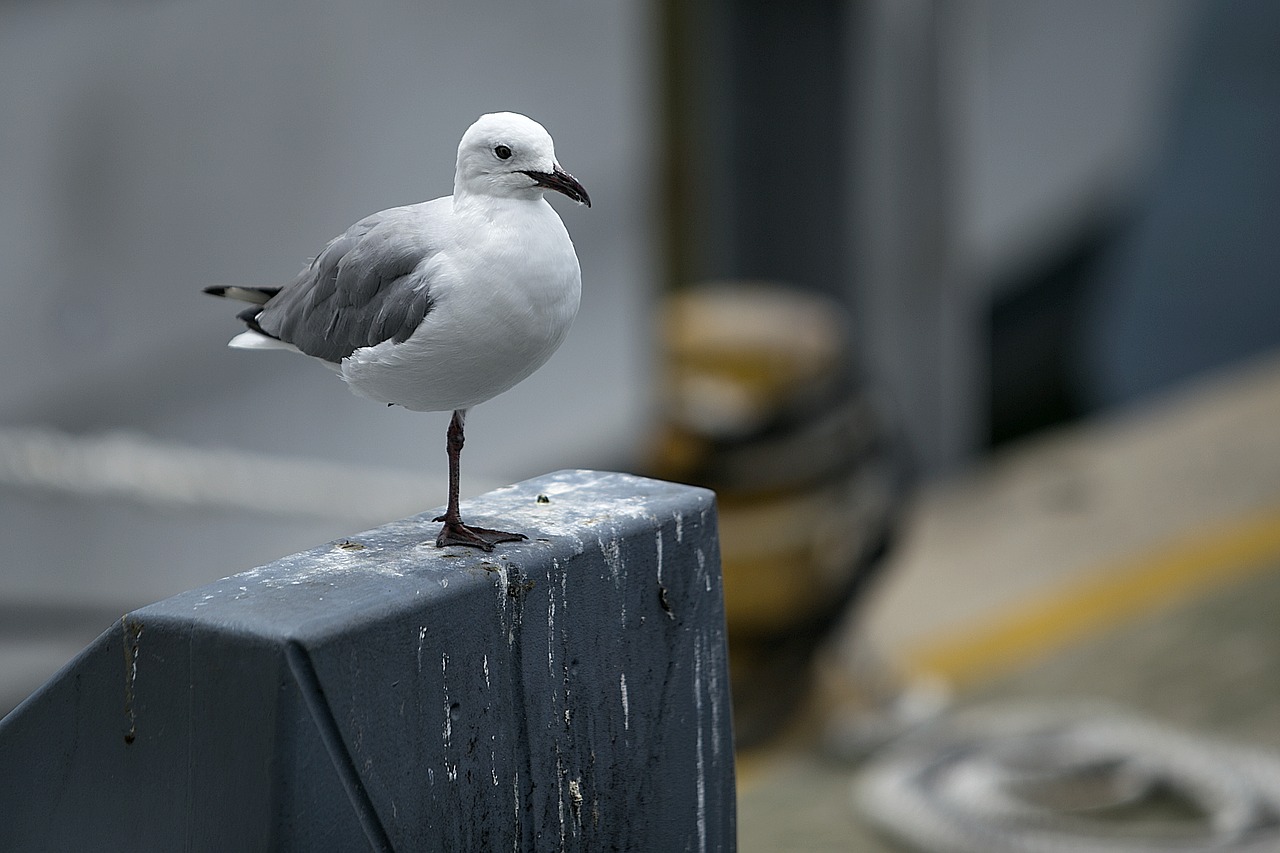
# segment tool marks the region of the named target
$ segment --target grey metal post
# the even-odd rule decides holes
[[[126,616],[0,723],[0,849],[7,850],[734,851],[735,845],[734,765],[714,496],[704,490],[620,474],[575,471],[552,474],[490,493],[468,504],[467,519],[527,531],[531,540],[486,554],[459,548],[436,549],[427,515],[400,521],[170,598]]]

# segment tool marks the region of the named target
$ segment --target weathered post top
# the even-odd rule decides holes
[[[528,850],[727,851],[735,849],[733,758],[721,583],[713,496],[709,491],[620,474],[568,470],[506,487],[469,503],[468,518],[481,525],[499,521],[531,537],[488,554],[458,547],[436,549],[430,514],[396,522],[167,599],[125,616],[0,724],[0,849],[524,851]]]

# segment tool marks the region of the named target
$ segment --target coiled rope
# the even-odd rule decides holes
[[[953,715],[875,755],[863,768],[854,784],[855,805],[884,832],[920,850],[944,853],[1275,853],[1280,850],[1280,756],[1195,735],[1105,706],[1068,708],[1021,707],[1003,710],[979,710]]]

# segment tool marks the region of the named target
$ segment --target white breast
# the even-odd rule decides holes
[[[444,411],[469,408],[512,388],[543,364],[564,340],[578,310],[581,288],[580,269],[569,236],[551,206],[541,199],[485,211],[485,217],[459,216],[451,245],[430,259],[432,310],[404,343],[387,342],[357,350],[342,362],[342,375],[354,393],[385,403],[394,403],[416,411]]]

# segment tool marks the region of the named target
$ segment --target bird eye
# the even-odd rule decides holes
[[[510,147],[504,144],[499,144],[493,149],[496,156],[501,160],[508,160],[512,155],[512,151]]]

